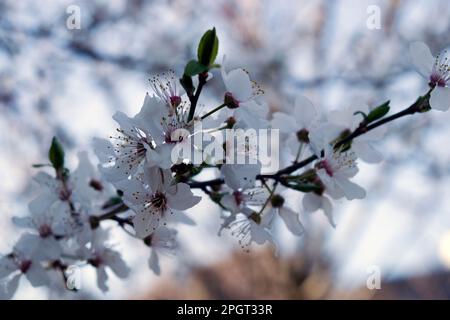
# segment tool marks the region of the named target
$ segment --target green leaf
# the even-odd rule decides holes
[[[62,146],[56,137],[53,137],[51,146],[49,150],[48,155],[49,159],[55,170],[59,170],[63,169],[64,165],[64,156],[65,156],[63,147]]]
[[[184,73],[185,76],[191,77],[206,71],[208,70],[208,67],[202,64],[195,60],[190,60],[192,61],[189,61],[185,68]]]
[[[379,119],[383,117],[389,112],[390,108],[389,103],[390,105],[390,101],[388,101],[386,102],[372,110],[367,116],[366,118],[366,122],[369,123]]]
[[[293,183],[289,182],[285,184],[285,186],[298,191],[305,192],[305,193],[317,191],[321,191],[322,189],[321,187],[313,183]]]
[[[213,29],[206,31],[200,40],[197,52],[198,60],[200,63],[206,66],[213,64],[217,56],[219,44],[219,41],[216,34],[216,30],[214,27]]]

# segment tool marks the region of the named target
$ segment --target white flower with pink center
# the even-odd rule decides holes
[[[447,111],[450,107],[450,55],[448,50],[444,50],[435,57],[434,57],[426,44],[422,42],[415,42],[410,45],[410,56],[413,64],[419,73],[429,81],[430,86],[434,87],[430,97],[430,104],[431,108],[442,111]]]

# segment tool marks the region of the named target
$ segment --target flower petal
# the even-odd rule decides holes
[[[382,153],[377,150],[371,145],[368,143],[363,141],[359,141],[355,140],[352,144],[352,148],[356,153],[359,158],[368,163],[378,163],[382,161],[383,157]]]
[[[430,104],[431,108],[441,111],[446,111],[449,109],[450,105],[450,88],[448,87],[439,87],[439,86],[435,88],[431,94],[430,99]]]
[[[156,250],[151,250],[150,259],[149,257],[148,263],[149,267],[156,275],[160,275],[161,271],[159,262],[159,258],[157,254]]]
[[[428,80],[431,74],[435,58],[433,56],[430,50],[426,44],[422,42],[415,42],[410,45],[409,49],[409,53],[411,62],[420,74]]]
[[[299,220],[299,214],[291,209],[283,206],[278,210],[279,214],[289,231],[295,235],[300,236],[304,231],[305,230],[302,224]]]
[[[167,193],[166,195],[169,207],[178,210],[185,210],[190,208],[194,206],[200,202],[202,198],[199,196],[194,196],[188,184],[183,183],[179,183],[174,186],[175,193]]]

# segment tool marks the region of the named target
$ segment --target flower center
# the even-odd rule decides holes
[[[296,133],[298,141],[301,142],[309,144],[309,132],[308,130],[303,128]]]
[[[88,263],[97,268],[103,264],[103,261],[100,255],[96,254],[93,258],[89,259],[88,258]]]
[[[89,185],[92,188],[97,191],[101,191],[103,190],[103,186],[101,182],[100,181],[95,179],[91,179]]]
[[[430,83],[433,85],[441,87],[445,87],[448,83],[450,80],[450,69],[449,62],[450,64],[448,52],[449,51],[445,50],[437,56],[434,64],[433,67],[432,73],[430,77]]]
[[[24,260],[23,262],[22,260],[19,266],[19,268],[22,273],[26,273],[29,269],[31,267],[32,261],[30,260]]]
[[[151,200],[150,201],[151,205],[155,208],[163,211],[164,210],[166,209],[167,205],[167,200],[166,196],[162,193],[158,191],[154,193]]]
[[[332,177],[333,177],[333,169],[332,167],[327,160],[322,160],[317,164],[317,168],[320,169],[324,169],[329,176]]]
[[[171,106],[175,108],[179,106],[181,104],[181,100],[182,101],[180,96],[174,95],[175,96],[170,96],[170,100]]]
[[[229,108],[234,109],[239,107],[240,102],[235,98],[231,92],[226,92],[224,98],[224,102]]]
[[[46,224],[39,226],[38,230],[40,237],[45,238],[46,238],[52,234],[52,231],[50,226]]]
[[[243,195],[242,193],[238,191],[234,191],[233,194],[235,200],[238,206],[240,206],[243,201]]]

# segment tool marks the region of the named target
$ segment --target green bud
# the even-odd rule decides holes
[[[58,141],[56,137],[53,137],[51,146],[49,150],[48,155],[50,161],[54,168],[58,171],[64,168],[64,157],[65,156],[63,148],[59,141]]]
[[[388,101],[373,109],[367,116],[365,120],[368,123],[370,123],[383,117],[389,112],[390,108],[389,103],[390,105],[390,101]]]

